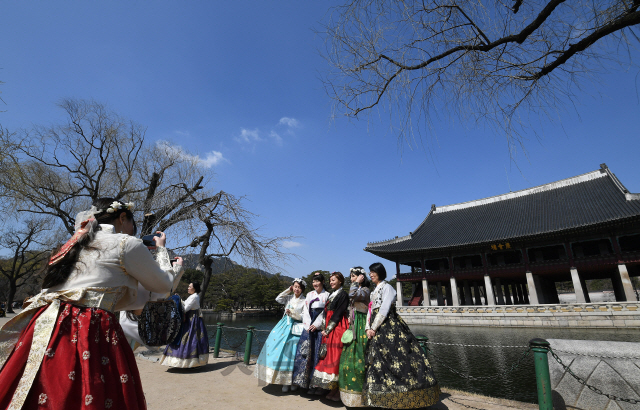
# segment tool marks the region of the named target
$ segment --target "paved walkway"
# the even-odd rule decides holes
[[[145,393],[150,410],[180,410],[194,406],[201,408],[227,408],[253,410],[290,410],[298,410],[302,408],[312,410],[329,410],[333,408],[346,408],[343,404],[330,401],[323,398],[297,393],[282,393],[281,386],[273,385],[266,386],[253,376],[254,365],[245,366],[243,362],[230,355],[216,359],[211,359],[209,364],[200,368],[190,369],[178,369],[161,366],[156,363],[158,355],[154,354],[144,356],[137,353],[137,360]],[[427,409],[432,410],[538,410],[538,405],[491,398],[451,390],[443,389],[441,402]]]
[[[343,404],[304,394],[294,393],[281,393],[281,386],[272,385],[266,386],[253,376],[254,365],[245,366],[242,361],[229,354],[217,359],[210,359],[209,365],[193,369],[178,369],[161,366],[156,363],[160,353],[141,348],[137,348],[136,359],[141,376],[149,410],[182,410],[186,408],[224,408],[254,410],[298,410],[302,408],[310,410],[329,410],[333,408],[346,408]],[[452,390],[444,388],[439,403],[427,409],[434,410],[538,410],[538,405],[491,398]],[[0,318],[0,326],[10,319]]]

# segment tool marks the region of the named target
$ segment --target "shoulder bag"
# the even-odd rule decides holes
[[[179,298],[179,296],[174,295],[164,300],[158,301],[150,301],[146,303],[141,314],[138,319],[138,332],[140,337],[145,344],[149,346],[161,346],[171,343],[179,334],[182,320],[182,316],[178,305],[182,306],[180,300],[176,302],[175,298]]]

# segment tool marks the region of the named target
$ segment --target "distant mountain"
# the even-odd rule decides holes
[[[218,274],[226,272],[236,267],[243,266],[227,257],[221,257],[219,258],[213,258],[212,271],[213,274]],[[198,259],[199,255],[195,254],[188,254],[183,257],[184,262],[183,264],[186,269],[191,269],[202,270],[198,263]],[[269,277],[275,276],[274,274],[258,269],[252,268],[259,274]],[[293,281],[293,278],[281,275],[284,280]]]

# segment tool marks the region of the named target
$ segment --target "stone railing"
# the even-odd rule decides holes
[[[548,339],[553,353],[548,356],[554,410],[578,409],[635,409],[640,408],[640,371],[640,343],[603,341]]]
[[[408,324],[437,325],[515,327],[560,327],[583,328],[640,328],[640,302],[609,302],[605,303],[565,304],[488,306],[410,306],[398,307],[397,311]]]

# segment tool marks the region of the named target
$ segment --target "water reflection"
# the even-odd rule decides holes
[[[509,369],[521,356],[532,338],[546,338],[593,340],[628,341],[637,342],[640,338],[640,330],[569,329],[507,328],[438,326],[410,325],[414,334],[427,336],[431,342],[452,344],[479,345],[495,346],[488,348],[429,344],[434,356],[431,361],[440,384],[445,387],[496,397],[533,403],[537,402],[537,395],[534,366],[532,356],[527,357],[514,372],[508,373]],[[255,326],[256,330],[270,331],[281,317],[241,318],[233,319],[225,317],[205,315],[210,344],[213,348],[217,321],[224,323],[226,339],[222,339],[221,348],[230,349],[229,344],[236,345],[246,339],[246,326]],[[269,332],[257,332],[258,340],[252,344],[252,354],[257,355]],[[470,380],[455,374],[445,367],[450,367],[466,375],[478,377],[496,376],[489,380]],[[245,351],[243,346],[235,350]],[[443,362],[446,366],[439,363],[435,358]],[[240,328],[238,331],[229,327]],[[520,346],[515,348],[505,346]]]

